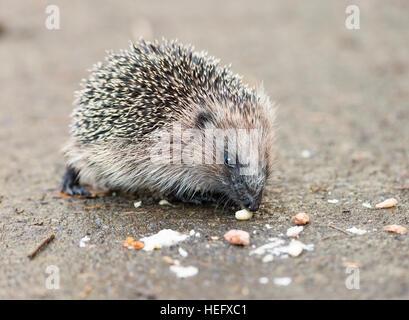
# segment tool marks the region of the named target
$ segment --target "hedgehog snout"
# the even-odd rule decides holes
[[[236,185],[235,192],[236,190],[237,201],[236,202],[241,206],[251,211],[256,211],[259,209],[262,198],[262,190],[253,191],[243,185]]]
[[[242,200],[242,205],[247,209],[251,211],[256,211],[259,209],[262,197],[261,191],[260,193],[255,195],[256,196],[249,196],[244,200]]]

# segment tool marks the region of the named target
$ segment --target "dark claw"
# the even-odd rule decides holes
[[[84,187],[79,185],[74,185],[72,188],[72,192],[76,195],[87,196],[91,196],[90,192]]]
[[[90,192],[84,187],[79,184],[79,179],[78,174],[73,168],[69,167],[68,167],[63,177],[63,179],[61,185],[61,191],[66,193],[68,195],[72,196],[76,195],[85,196],[91,196]]]

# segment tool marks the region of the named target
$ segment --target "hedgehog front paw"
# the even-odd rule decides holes
[[[69,167],[68,167],[63,177],[61,185],[61,191],[66,193],[67,195],[72,196],[78,195],[83,196],[91,196],[90,192],[84,187],[79,184],[79,179],[78,174],[73,168]]]
[[[218,203],[221,197],[220,195],[211,193],[206,193],[202,194],[200,193],[192,196],[180,195],[174,195],[174,198],[178,201],[180,201],[186,203],[198,205],[202,205],[208,203]]]

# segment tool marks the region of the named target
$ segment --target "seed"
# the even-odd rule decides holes
[[[159,201],[159,205],[164,206],[173,206],[170,202],[164,199]]]
[[[380,203],[376,204],[375,208],[377,209],[381,209],[390,208],[396,206],[398,202],[395,198],[389,198],[391,199],[387,199]]]
[[[240,210],[235,213],[235,216],[237,220],[247,220],[251,219],[253,214],[249,211],[245,209],[241,210]]]

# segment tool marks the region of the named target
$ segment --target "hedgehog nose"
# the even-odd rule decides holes
[[[254,202],[252,202],[247,206],[247,210],[248,209],[251,211],[257,211],[259,208],[259,203],[257,203],[253,201]]]
[[[248,199],[243,202],[243,204],[246,208],[247,209],[251,211],[257,211],[259,208],[261,201],[261,196],[256,196],[258,197],[250,198]]]

